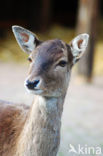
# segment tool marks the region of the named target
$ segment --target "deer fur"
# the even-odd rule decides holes
[[[0,156],[56,156],[57,154],[60,142],[60,137],[61,119],[63,110],[63,106],[67,89],[69,82],[72,67],[80,58],[84,52],[87,46],[88,42],[88,34],[82,34],[78,36],[73,40],[72,40],[70,44],[67,44],[61,40],[57,39],[42,42],[30,31],[19,26],[13,26],[13,31],[17,41],[22,49],[29,54],[29,60],[32,61],[30,67],[28,76],[25,82],[26,89],[31,93],[35,95],[34,101],[30,107],[28,107],[22,104],[17,105],[3,101],[0,101]],[[39,80],[39,84],[34,88],[28,89],[27,85],[28,79],[30,83],[31,82],[35,82],[35,80]]]

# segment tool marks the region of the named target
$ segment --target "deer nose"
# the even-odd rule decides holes
[[[40,81],[40,80],[31,81],[27,80],[26,83],[27,88],[32,90],[36,88],[38,85]]]

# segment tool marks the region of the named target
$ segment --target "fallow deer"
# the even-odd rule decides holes
[[[56,156],[57,154],[60,142],[60,138],[61,118],[63,109],[63,105],[65,97],[71,74],[71,70],[73,66],[81,57],[87,47],[89,35],[87,34],[81,34],[75,38],[68,44],[58,39],[51,40],[45,41],[41,41],[37,38],[35,34],[26,29],[19,26],[13,26],[12,29],[18,43],[23,50],[29,54],[30,68],[28,76],[25,82],[25,88],[31,93],[36,95],[34,101],[30,107],[23,105],[18,105],[10,103],[4,101],[0,101],[0,156]]]

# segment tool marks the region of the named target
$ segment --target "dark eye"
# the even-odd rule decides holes
[[[32,62],[32,60],[29,56],[28,61],[31,62]]]
[[[58,66],[65,67],[67,64],[67,62],[63,60],[59,62],[58,65]]]

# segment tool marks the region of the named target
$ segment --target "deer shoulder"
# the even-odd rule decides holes
[[[16,142],[17,139],[25,122],[29,108],[28,106],[22,104],[20,105],[16,104],[3,101],[0,100],[0,156],[10,156],[14,149]]]

